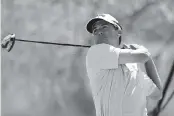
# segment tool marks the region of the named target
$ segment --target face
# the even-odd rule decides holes
[[[118,27],[116,27],[109,23],[103,20],[100,20],[98,21],[94,24],[92,29],[93,29],[94,40],[94,44],[97,44],[104,43],[116,46],[120,45],[119,44],[119,38],[120,36],[119,31],[120,31]]]

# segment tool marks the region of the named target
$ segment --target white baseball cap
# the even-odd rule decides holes
[[[100,20],[103,20],[112,24],[115,26],[120,28],[121,31],[122,29],[122,28],[117,19],[112,16],[109,14],[100,14],[98,15],[94,18],[89,21],[86,27],[87,31],[91,33],[92,33],[92,28],[93,24],[96,24],[94,23]]]

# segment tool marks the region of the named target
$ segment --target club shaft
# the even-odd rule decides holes
[[[19,39],[15,39],[15,41],[27,42],[34,43],[48,44],[55,45],[69,46],[80,47],[84,47],[88,48],[92,46],[84,45],[71,44],[59,43],[48,42],[38,41],[27,40]]]

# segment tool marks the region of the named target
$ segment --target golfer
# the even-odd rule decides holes
[[[87,31],[93,35],[93,45],[89,49],[86,56],[86,66],[87,72],[90,82],[96,112],[96,116],[147,116],[146,102],[146,98],[149,97],[155,100],[160,100],[162,95],[162,85],[156,68],[149,52],[145,47],[135,44],[129,45],[123,44],[121,36],[122,32],[122,28],[118,21],[112,16],[108,14],[100,14],[89,21],[87,25]],[[139,66],[143,64],[146,70],[147,71],[143,71]]]

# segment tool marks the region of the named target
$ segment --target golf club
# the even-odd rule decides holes
[[[1,44],[2,48],[7,50],[9,53],[11,51],[15,43],[15,41],[25,42],[34,43],[46,44],[57,45],[68,46],[79,47],[83,47],[88,48],[92,46],[86,45],[81,45],[73,44],[59,43],[49,42],[39,41],[25,40],[21,39],[17,39],[15,38],[15,34],[10,34],[5,37],[6,38],[1,39]]]

